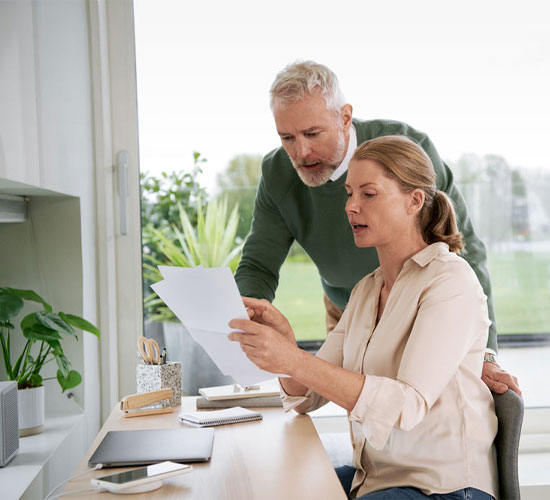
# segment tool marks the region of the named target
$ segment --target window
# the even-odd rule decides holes
[[[234,158],[244,155],[263,155],[279,145],[268,102],[268,89],[277,71],[295,59],[313,59],[328,65],[337,73],[348,102],[354,106],[354,116],[361,118],[386,118],[404,121],[428,134],[442,157],[452,166],[478,231],[488,248],[503,366],[519,377],[529,406],[550,405],[550,392],[536,383],[536,379],[547,380],[550,374],[543,361],[549,354],[550,296],[550,170],[546,144],[550,133],[550,57],[548,51],[550,31],[541,1],[522,9],[493,2],[452,5],[431,1],[419,5],[408,2],[377,3],[334,2],[299,3],[282,0],[265,13],[262,3],[247,1],[209,3],[135,0],[141,171],[158,172],[191,168],[193,150],[205,157],[201,182],[210,194],[221,190],[217,177]],[[324,338],[324,311],[318,273],[297,247],[281,272],[281,284],[275,301],[293,322],[301,341]],[[250,192],[250,183],[233,185],[234,192]]]

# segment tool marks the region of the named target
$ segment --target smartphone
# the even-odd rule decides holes
[[[161,486],[163,479],[190,472],[193,466],[166,461],[163,462],[119,473],[91,479],[91,484],[108,490],[112,492],[129,492],[128,489],[132,489],[135,493],[140,492],[150,491]]]

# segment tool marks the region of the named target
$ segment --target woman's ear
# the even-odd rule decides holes
[[[420,212],[424,204],[425,200],[425,192],[421,189],[417,188],[409,193],[409,200],[408,213],[414,215]]]

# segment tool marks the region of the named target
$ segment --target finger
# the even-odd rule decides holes
[[[507,385],[497,381],[491,378],[484,376],[482,378],[485,383],[491,391],[496,393],[498,394],[502,394],[507,391],[508,388]]]
[[[270,304],[267,300],[263,299],[259,299],[250,297],[244,297],[244,296],[240,298],[242,298],[243,302],[246,307],[250,307],[256,309],[263,310],[267,309],[268,305],[270,305]]]
[[[517,382],[517,378],[502,370],[497,375],[496,380],[501,383],[504,384],[509,388],[521,396],[521,391]]]
[[[229,341],[234,341],[238,342],[242,345],[241,346],[245,345],[251,347],[255,347],[256,345],[253,335],[247,333],[237,332],[231,332],[228,336]]]
[[[246,332],[255,333],[261,333],[263,326],[258,323],[248,319],[243,319],[237,318],[239,319],[234,319],[229,322],[229,327]]]

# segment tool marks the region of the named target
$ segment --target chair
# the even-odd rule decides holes
[[[500,500],[520,500],[520,492],[518,474],[518,450],[524,412],[524,407],[522,398],[513,391],[509,389],[506,393],[502,394],[493,393],[495,405],[495,410],[498,420],[498,431],[495,440],[499,478]]]

